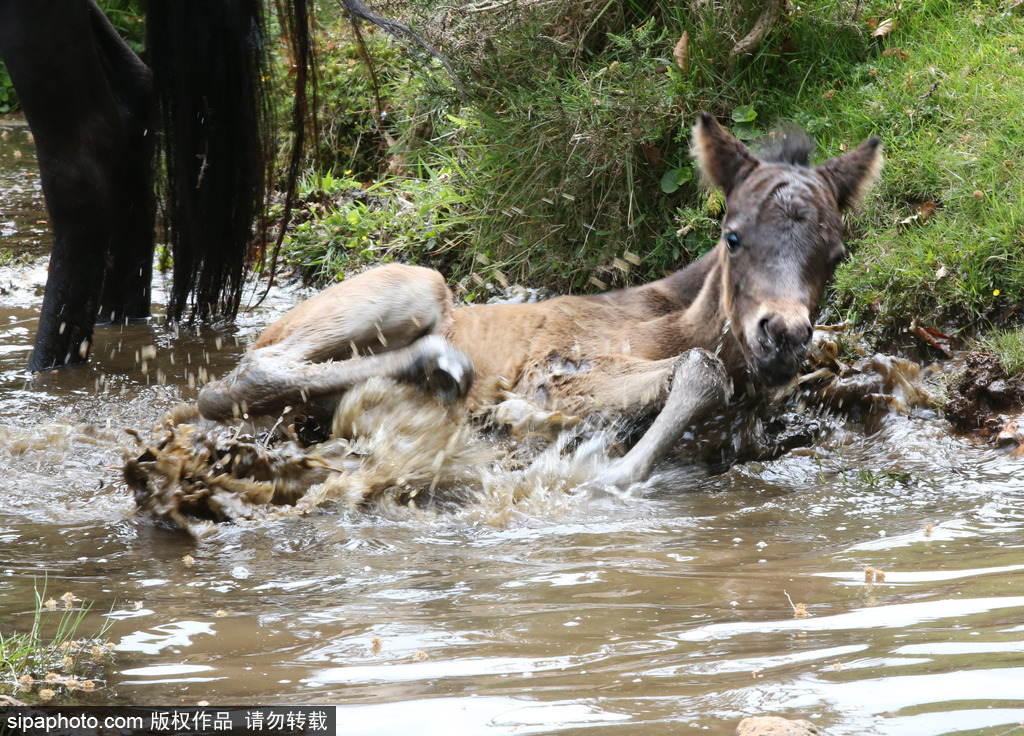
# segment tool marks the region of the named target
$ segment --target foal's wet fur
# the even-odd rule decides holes
[[[844,254],[841,212],[861,197],[882,165],[878,139],[871,138],[852,151],[810,169],[806,164],[811,142],[802,133],[784,132],[770,152],[758,158],[705,112],[693,129],[693,150],[707,179],[725,193],[727,208],[721,237],[713,251],[684,269],[653,283],[592,296],[563,296],[537,303],[455,307],[442,275],[425,268],[388,265],[336,284],[295,308],[268,329],[234,372],[203,387],[198,406],[205,417],[221,421],[239,413],[270,414],[336,397],[373,374],[421,382],[447,398],[463,398],[470,410],[488,410],[512,394],[524,397],[545,411],[622,416],[658,414],[650,430],[603,480],[620,486],[643,478],[684,429],[729,399],[729,379],[748,378],[766,387],[783,384],[795,376],[811,341],[813,319],[827,284]]]

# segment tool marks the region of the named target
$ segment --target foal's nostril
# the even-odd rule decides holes
[[[780,314],[774,313],[762,317],[758,323],[758,338],[764,348],[779,350],[793,350],[807,348],[813,336],[813,326],[805,319],[788,320]]]

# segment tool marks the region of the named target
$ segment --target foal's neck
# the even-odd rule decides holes
[[[737,340],[730,329],[725,256],[717,248],[684,268],[658,281],[606,295],[612,300],[624,305],[631,304],[639,319],[629,326],[638,353],[650,358],[661,358],[679,355],[692,348],[702,348],[720,356],[730,373],[735,376],[745,370],[745,362]]]

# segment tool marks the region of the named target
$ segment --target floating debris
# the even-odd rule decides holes
[[[865,583],[868,585],[885,582],[885,572],[872,566],[864,566]]]

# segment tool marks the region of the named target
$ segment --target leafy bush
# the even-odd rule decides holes
[[[6,114],[19,109],[18,99],[13,87],[8,71],[0,60],[0,114]]]
[[[301,183],[300,196],[304,203],[296,215],[294,225],[287,237],[289,260],[303,271],[308,280],[323,282],[342,279],[346,273],[371,265],[398,259],[407,262],[420,261],[440,265],[451,259],[451,254],[469,249],[465,239],[467,230],[465,217],[459,214],[461,201],[446,182],[451,172],[442,171],[426,181],[404,179],[363,186],[347,172],[341,176],[308,177]]]

